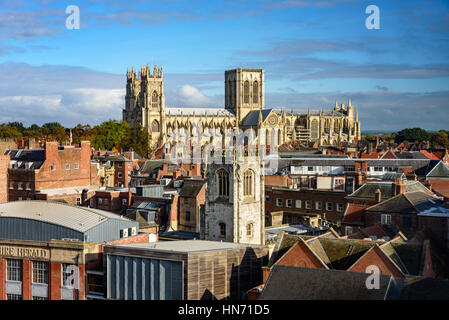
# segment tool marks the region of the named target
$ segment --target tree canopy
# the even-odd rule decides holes
[[[94,126],[79,124],[72,128],[65,128],[60,124],[56,122],[46,123],[41,126],[34,124],[28,127],[24,126],[22,122],[12,122],[0,124],[0,138],[21,138],[52,139],[56,140],[61,144],[68,144],[70,140],[70,131],[72,135],[72,143],[79,144],[81,140],[91,140],[91,145],[94,149],[126,151],[132,148],[141,156],[146,157],[151,153],[148,142],[148,133],[142,127],[130,128],[125,121],[109,120],[99,125]]]

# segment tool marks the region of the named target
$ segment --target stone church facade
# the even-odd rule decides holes
[[[205,226],[201,230],[201,239],[216,241],[222,241],[239,243],[260,244],[265,244],[265,217],[263,171],[263,166],[259,156],[246,156],[229,164],[223,163],[211,163],[207,171],[207,181],[205,211]]]
[[[331,111],[309,112],[287,111],[280,109],[265,109],[265,78],[263,69],[249,69],[239,68],[225,71],[225,108],[166,108],[163,84],[163,68],[154,67],[152,74],[148,66],[142,68],[138,74],[135,70],[127,71],[127,77],[125,105],[123,112],[123,119],[132,127],[140,125],[148,131],[151,147],[155,148],[164,143],[169,142],[173,132],[183,129],[191,133],[196,123],[200,125],[202,133],[208,129],[218,130],[223,133],[229,129],[242,129],[253,128],[256,132],[263,131],[267,145],[274,143],[278,145],[294,140],[317,142],[321,145],[333,145],[343,142],[352,142],[361,139],[360,123],[358,119],[358,113],[351,104],[350,98],[347,107],[344,103],[338,106],[337,102]],[[270,141],[272,135],[277,138]]]

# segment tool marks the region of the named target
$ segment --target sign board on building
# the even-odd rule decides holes
[[[10,246],[0,245],[0,256],[4,256],[18,258],[31,258],[48,259],[50,258],[50,254],[48,249],[39,248],[31,247],[26,247]]]

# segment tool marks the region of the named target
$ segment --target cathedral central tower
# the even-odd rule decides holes
[[[225,71],[225,107],[236,115],[238,124],[251,110],[260,110],[264,109],[264,69],[248,69],[239,68]]]

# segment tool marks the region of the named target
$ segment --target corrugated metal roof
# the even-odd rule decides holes
[[[116,214],[101,210],[84,207],[78,207],[62,203],[52,202],[40,200],[33,200],[29,201],[16,201],[0,204],[0,219],[4,217],[10,217],[34,220],[55,224],[81,232],[85,232],[109,219],[124,220],[130,220]]]

